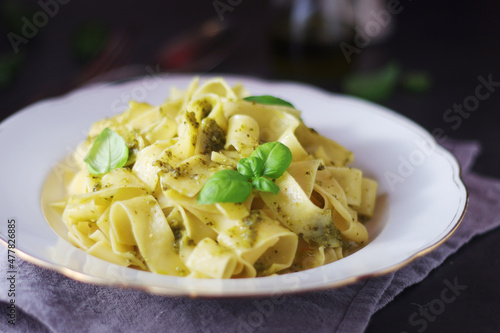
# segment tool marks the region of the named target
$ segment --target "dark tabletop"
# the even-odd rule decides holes
[[[0,110],[2,119],[27,105],[40,99],[64,93],[82,83],[82,73],[88,72],[96,58],[91,51],[109,46],[109,40],[116,40],[123,53],[113,68],[133,64],[131,75],[148,75],[147,69],[162,64],[164,71],[183,71],[246,75],[269,79],[302,81],[335,92],[345,92],[343,84],[348,76],[376,71],[397,63],[401,75],[417,73],[425,78],[424,83],[412,89],[401,85],[393,89],[380,103],[411,119],[439,136],[480,142],[483,149],[474,167],[474,172],[500,178],[500,111],[500,2],[496,0],[467,1],[463,0],[427,1],[401,0],[398,12],[391,15],[392,30],[384,37],[357,48],[350,36],[343,40],[356,49],[349,64],[341,52],[340,40],[323,49],[305,48],[307,60],[289,54],[290,46],[279,36],[286,22],[280,19],[282,11],[271,6],[271,1],[242,0],[222,1],[134,1],[60,0],[60,4],[47,9],[50,15],[37,15],[42,9],[37,1],[1,0],[0,5]],[[368,327],[368,332],[495,332],[500,326],[500,286],[500,230],[494,230],[465,245],[420,283],[407,289],[392,302],[374,315]],[[194,66],[190,64],[160,61],[158,55],[162,46],[211,18],[228,25],[228,29],[217,41],[220,54],[207,45],[204,53],[214,55]],[[467,288],[438,314],[419,312],[421,308],[440,298],[447,282],[456,280]],[[320,51],[329,54],[329,58],[315,58]],[[125,74],[115,73],[111,79],[123,79]],[[30,31],[26,22],[39,24]],[[90,42],[81,39],[94,36]],[[168,63],[176,68],[167,70]],[[104,44],[95,43],[100,37]],[[467,107],[457,111],[465,103]]]

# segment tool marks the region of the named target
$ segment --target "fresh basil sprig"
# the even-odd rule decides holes
[[[245,201],[253,188],[265,192],[278,193],[280,189],[272,180],[280,177],[288,168],[292,160],[292,154],[289,148],[279,142],[269,142],[260,146],[247,158],[242,158],[237,165],[237,171],[231,169],[219,171],[212,176],[206,183],[198,195],[197,200],[197,204],[208,204],[229,202],[236,203]]]
[[[251,96],[243,98],[245,101],[254,102],[259,103],[257,104],[278,105],[285,106],[293,108],[295,107],[289,102],[279,98],[273,96],[267,95],[262,95],[260,96]]]
[[[120,168],[126,164],[128,160],[129,152],[128,148],[123,138],[118,133],[106,127],[98,136],[84,159],[86,163],[89,172],[95,175],[99,175],[104,174],[116,168]]]

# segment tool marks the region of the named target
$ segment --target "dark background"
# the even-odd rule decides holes
[[[161,63],[163,71],[180,71],[246,75],[269,79],[300,81],[313,84],[333,92],[345,92],[342,84],[349,75],[376,71],[391,63],[397,63],[403,72],[418,72],[430,79],[431,85],[419,92],[397,87],[380,103],[413,120],[428,130],[440,129],[450,138],[479,141],[483,148],[473,170],[487,176],[500,177],[499,127],[500,86],[458,125],[442,118],[447,110],[474,95],[481,76],[500,83],[500,0],[446,1],[400,0],[404,10],[393,16],[394,30],[385,40],[372,43],[353,56],[349,65],[339,52],[339,41],[350,41],[349,35],[322,50],[314,49],[312,53],[324,52],[329,55],[312,61],[287,57],[286,49],[277,41],[276,32],[283,23],[277,19],[282,13],[267,1],[243,0],[222,15],[229,28],[215,46],[221,53],[208,46],[201,53],[215,56],[200,62],[176,63],[175,68],[168,68],[158,57],[161,49],[182,34],[210,18],[218,19],[213,1],[125,1],[73,0],[59,6],[58,13],[39,28],[37,33],[19,46],[19,52],[15,53],[7,36],[10,31],[22,36],[23,16],[31,19],[41,8],[37,1],[2,0],[0,7],[0,120],[40,99],[62,94],[82,84],[82,75],[89,72],[99,55],[92,57],[92,51],[103,53],[113,40],[121,41],[114,49],[120,56],[110,62],[114,69],[132,64],[126,71],[116,72],[109,79],[123,79],[130,75],[147,75],[146,66],[154,68]],[[425,332],[489,332],[500,328],[500,290],[499,284],[500,268],[500,229],[472,240],[420,283],[407,289],[392,302],[373,316],[367,332],[416,332],[420,325],[411,325],[409,319],[412,313],[437,298],[446,286],[444,281],[458,279],[459,284],[468,286],[453,303],[447,304],[444,312],[428,323]],[[93,29],[93,40],[86,46],[80,38]],[[101,44],[94,41],[103,39]]]

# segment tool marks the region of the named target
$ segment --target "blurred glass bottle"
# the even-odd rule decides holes
[[[273,7],[276,12],[270,28],[270,41],[271,59],[274,67],[278,72],[286,77],[297,79],[305,78],[320,79],[331,79],[338,78],[349,71],[353,64],[347,60],[340,46],[342,42],[354,45],[354,40],[356,33],[364,28],[369,21],[373,20],[372,13],[382,10],[386,0],[272,0]],[[386,32],[382,31],[376,39],[382,39]]]

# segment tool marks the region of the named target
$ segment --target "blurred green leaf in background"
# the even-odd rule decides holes
[[[346,76],[342,82],[342,89],[345,93],[372,101],[377,102],[384,102],[394,93],[397,87],[401,87],[408,91],[418,93],[423,93],[429,90],[432,84],[430,74],[422,71],[412,71],[404,72],[399,64],[395,62],[390,62],[384,67],[371,72],[363,73],[354,73]]]
[[[8,32],[12,32],[18,35],[22,35],[22,28],[24,24],[22,20],[23,17],[30,19],[36,11],[36,6],[34,6],[33,2],[29,3],[25,1],[21,0],[2,0],[0,3],[0,23],[5,27]]]
[[[110,33],[108,28],[104,23],[93,21],[86,22],[77,27],[72,36],[72,53],[78,61],[85,63],[98,55],[104,48],[110,37]]]
[[[399,76],[401,71],[400,66],[394,63],[390,63],[383,68],[373,72],[365,73],[354,73],[346,76],[342,84],[342,88],[346,93],[369,100],[377,102],[381,102],[389,98],[396,87]]]
[[[24,53],[15,54],[11,54],[0,54],[0,89],[4,89],[12,84],[18,71],[19,71],[24,60]]]
[[[420,93],[425,92],[430,89],[432,84],[432,80],[430,74],[422,71],[413,71],[407,72],[402,74],[401,81],[401,86],[407,90],[413,92]]]

